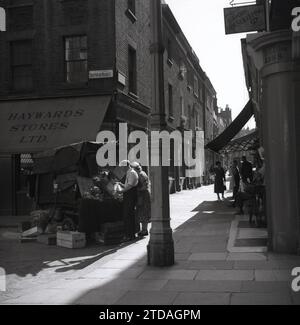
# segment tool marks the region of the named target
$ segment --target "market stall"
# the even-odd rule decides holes
[[[121,229],[122,218],[122,196],[118,194],[119,184],[124,175],[118,168],[99,168],[96,162],[96,153],[102,144],[89,142],[85,142],[62,147],[36,154],[33,157],[34,164],[32,174],[30,177],[35,179],[30,189],[30,193],[34,193],[33,198],[35,202],[36,210],[31,214],[36,216],[38,224],[42,232],[55,232],[59,229],[73,231],[78,231],[86,234],[88,238],[95,233],[101,232],[106,223],[112,224],[117,223],[116,228]]]

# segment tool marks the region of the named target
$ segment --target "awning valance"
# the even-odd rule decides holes
[[[0,153],[34,153],[57,147],[85,141],[95,141],[100,128],[111,100],[111,96],[88,96],[86,97],[27,100],[0,101]]]
[[[207,144],[205,148],[213,151],[218,152],[228,144],[242,129],[247,123],[253,115],[253,105],[251,99],[246,105],[242,111],[238,116],[219,136],[209,143]]]

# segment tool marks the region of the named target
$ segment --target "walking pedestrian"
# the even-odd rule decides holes
[[[223,168],[222,167],[221,162],[217,161],[219,162],[216,162],[216,166],[214,169],[215,178],[214,187],[214,191],[217,195],[218,199],[218,201],[221,201],[220,196],[221,193],[223,199],[225,198],[224,196],[224,192],[226,188],[226,187],[224,184],[225,180],[226,182],[225,176],[225,172]]]

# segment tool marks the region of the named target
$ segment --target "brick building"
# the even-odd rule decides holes
[[[205,145],[207,144],[215,138],[215,133],[218,128],[216,116],[215,112],[217,107],[217,95],[215,90],[209,78],[206,76],[205,80],[204,101],[204,112],[203,116],[204,122]],[[216,155],[213,151],[206,149],[205,152],[205,182],[209,182],[210,177],[209,173],[212,167],[215,163],[217,159]]]
[[[0,166],[2,183],[7,187],[0,200],[0,214],[24,214],[30,209],[30,203],[25,196],[22,172],[30,163],[30,153],[49,148],[87,140],[95,140],[99,130],[105,128],[117,132],[119,122],[127,122],[130,129],[148,130],[151,101],[151,86],[152,61],[149,49],[151,44],[150,7],[151,0],[136,1],[120,0],[46,0],[0,0],[0,6],[6,12],[6,31],[0,34],[0,97],[1,119],[5,122],[2,132]],[[38,120],[43,117],[43,124]]]
[[[118,134],[119,123],[127,122],[129,130],[140,130],[149,131],[152,127],[150,121],[152,102],[153,64],[152,51],[151,0],[136,1],[125,0],[0,0],[0,8],[5,11],[6,19],[5,32],[0,32],[0,119],[3,123],[0,128],[0,177],[7,190],[0,197],[0,215],[19,214],[27,213],[31,207],[31,201],[26,198],[26,171],[32,162],[29,154],[46,149],[82,141],[95,140],[98,132],[103,129],[113,131]],[[201,67],[199,61],[168,6],[163,3],[165,100],[167,114],[165,122],[169,131],[180,130],[204,131],[207,139],[211,139],[211,114],[216,101],[216,92]],[[204,181],[200,178],[186,178],[185,167],[176,167],[172,161],[169,173],[171,191],[198,186]],[[205,172],[204,147],[203,142],[203,162],[201,166],[201,174]]]
[[[205,131],[205,117],[204,117],[206,85],[207,76],[200,66],[199,60],[186,38],[170,9],[168,5],[163,4],[164,38],[165,47],[164,60],[165,92],[165,98],[167,114],[166,122],[170,131],[178,130],[183,131],[189,130],[196,131]],[[172,167],[169,174],[171,183],[173,182],[173,191],[198,186],[202,183],[202,179],[198,178],[186,178],[185,168]],[[201,169],[201,174],[203,174],[204,160]]]

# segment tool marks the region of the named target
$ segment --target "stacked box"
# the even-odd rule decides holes
[[[86,237],[85,233],[74,232],[68,231],[58,231],[57,233],[57,237],[56,242],[57,240],[57,246],[62,247],[75,249],[76,248],[84,248],[86,245]]]
[[[101,240],[105,245],[113,245],[121,243],[123,239],[124,235],[124,226],[123,222],[115,222],[113,223],[105,223],[101,226],[101,230],[100,234]]]

